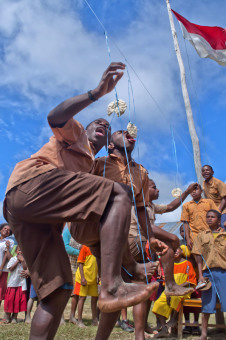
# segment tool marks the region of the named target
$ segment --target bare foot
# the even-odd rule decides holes
[[[200,335],[202,336],[197,339],[199,340],[207,340],[207,335]]]
[[[60,321],[60,325],[65,325],[66,323],[63,317],[62,317]]]
[[[93,320],[92,322],[92,326],[98,326],[99,324],[98,320]]]
[[[147,324],[145,327],[144,331],[149,334],[156,334],[159,332],[157,331],[154,329],[153,329]]]
[[[31,322],[31,318],[29,317],[28,319],[28,316],[25,320],[25,323],[30,324]]]
[[[72,323],[76,325],[78,324],[78,321],[74,318],[76,317],[72,317],[69,319],[69,323]]]
[[[117,286],[113,287],[104,292],[102,288],[98,301],[98,306],[101,311],[106,313],[118,311],[124,308],[132,306],[138,304],[143,301],[147,300],[150,295],[156,290],[160,287],[158,282],[154,282],[148,285],[142,284],[128,284],[121,281]]]
[[[11,323],[17,323],[17,319],[13,318],[11,321]]]
[[[153,338],[166,338],[170,336],[170,334],[169,334],[167,326],[163,326],[161,331],[156,334],[155,334]]]
[[[186,288],[182,286],[175,284],[166,284],[165,292],[166,296],[183,296],[193,292],[195,290],[192,288]]]
[[[157,262],[149,262],[144,264],[140,263],[136,263],[136,265],[132,268],[131,269],[131,273],[128,268],[128,270],[133,276],[133,280],[138,281],[146,281],[146,278],[151,278],[157,269],[159,262],[160,261],[155,261]]]
[[[77,324],[78,327],[82,328],[86,328],[86,327],[82,321],[78,321]]]

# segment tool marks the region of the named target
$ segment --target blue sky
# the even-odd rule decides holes
[[[30,156],[47,141],[51,133],[46,118],[49,111],[64,99],[96,87],[104,70],[109,63],[109,58],[102,27],[84,0],[32,0],[1,0],[0,5],[0,130],[1,147],[0,196],[1,207],[8,179],[16,163]],[[91,6],[101,22],[107,30],[112,61],[125,61],[119,50],[120,49],[138,75],[139,80],[128,65],[133,92],[130,96],[131,107],[120,120],[115,117],[112,122],[113,131],[126,126],[130,118],[138,126],[139,132],[134,158],[146,167],[160,190],[159,203],[166,203],[172,200],[171,191],[176,185],[184,189],[191,181],[196,181],[191,144],[181,90],[179,70],[170,29],[165,0],[88,0]],[[184,42],[179,24],[175,21],[179,42],[186,70],[186,76],[194,118],[200,142],[202,164],[210,163],[213,167],[217,178],[225,181],[225,140],[226,68],[209,59],[201,59],[190,44]],[[175,0],[171,2],[172,8],[190,21],[200,25],[226,27],[226,9],[224,0],[210,0],[194,1]],[[99,116],[107,117],[106,109],[109,102],[115,99],[113,92],[79,113],[77,117],[84,125]],[[128,85],[127,72],[117,87],[118,96],[129,104]],[[166,215],[158,220],[174,220],[180,217],[180,208],[176,212]],[[172,142],[172,130],[174,134],[177,155],[177,159],[174,158]],[[4,220],[0,212],[0,222]],[[148,91],[142,86],[141,79]],[[107,154],[102,150],[101,155]],[[132,104],[134,100],[135,111]]]

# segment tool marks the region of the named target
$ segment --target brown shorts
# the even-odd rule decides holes
[[[104,178],[81,172],[75,173],[66,170],[54,169],[17,186],[7,193],[4,203],[4,216],[11,227],[17,241],[20,246],[28,267],[34,287],[39,299],[43,299],[66,282],[72,284],[72,276],[70,264],[61,235],[64,223],[69,222],[78,221],[99,222],[104,211],[112,190],[114,182]]]
[[[128,239],[129,247],[132,255],[136,262],[143,263],[143,259],[144,260],[146,261],[147,256],[146,255],[146,246],[147,240],[142,236],[140,242],[140,238],[138,234],[136,237],[133,237],[129,236]],[[143,255],[142,252],[142,248],[143,250]],[[143,257],[144,254],[144,259]]]

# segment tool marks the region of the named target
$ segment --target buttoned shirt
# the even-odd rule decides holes
[[[190,228],[190,237],[193,242],[199,232],[205,230],[209,230],[209,227],[206,221],[206,215],[209,210],[212,209],[219,211],[217,207],[214,202],[210,199],[205,199],[201,198],[197,203],[193,200],[184,204],[183,205],[182,209],[181,220],[182,222],[186,222],[189,224]]]
[[[12,173],[7,186],[6,193],[14,187],[30,179],[55,168],[65,169],[76,173],[77,171],[90,172],[92,168],[94,159],[94,150],[92,145],[89,141],[86,132],[81,124],[72,118],[61,128],[51,128],[54,134],[50,139],[37,153],[33,154],[30,158],[17,163]]]
[[[208,181],[204,181],[203,184],[203,186],[206,197],[213,200],[217,206],[218,207],[219,207],[223,198],[226,197],[226,184],[218,179],[217,179],[213,177]],[[226,207],[225,207],[222,212],[222,214],[226,213]]]
[[[167,209],[167,205],[159,204],[155,204],[152,202],[150,202],[146,208],[147,213],[151,224],[154,224],[155,220],[155,214],[161,214],[165,213]],[[138,234],[138,230],[136,214],[133,206],[131,214],[131,221],[129,233],[129,237],[136,237]],[[146,238],[147,240],[147,232],[145,232],[140,228],[141,229],[140,231],[142,236],[142,240],[143,242]]]
[[[196,238],[192,249],[192,253],[195,254],[202,255],[204,259],[203,264],[203,270],[207,269],[207,266],[210,268],[217,268],[226,269],[226,232],[217,233],[213,232],[210,230],[206,230],[199,233]],[[206,266],[205,261],[208,265]]]
[[[141,207],[147,205],[149,201],[149,197],[148,186],[149,181],[146,169],[142,166],[138,164],[132,159],[129,163],[129,167],[122,162],[120,158],[113,154],[111,154],[107,157],[97,158],[94,164],[94,168],[92,172],[94,175],[103,176],[116,182],[125,184],[131,187],[131,180],[132,183],[136,204],[137,207]]]

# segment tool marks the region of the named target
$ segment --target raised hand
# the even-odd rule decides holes
[[[122,77],[123,76],[123,72],[119,72],[118,70],[124,70],[126,65],[120,62],[112,62],[103,74],[99,84],[92,92],[93,96],[97,99],[112,91],[118,82]]]

